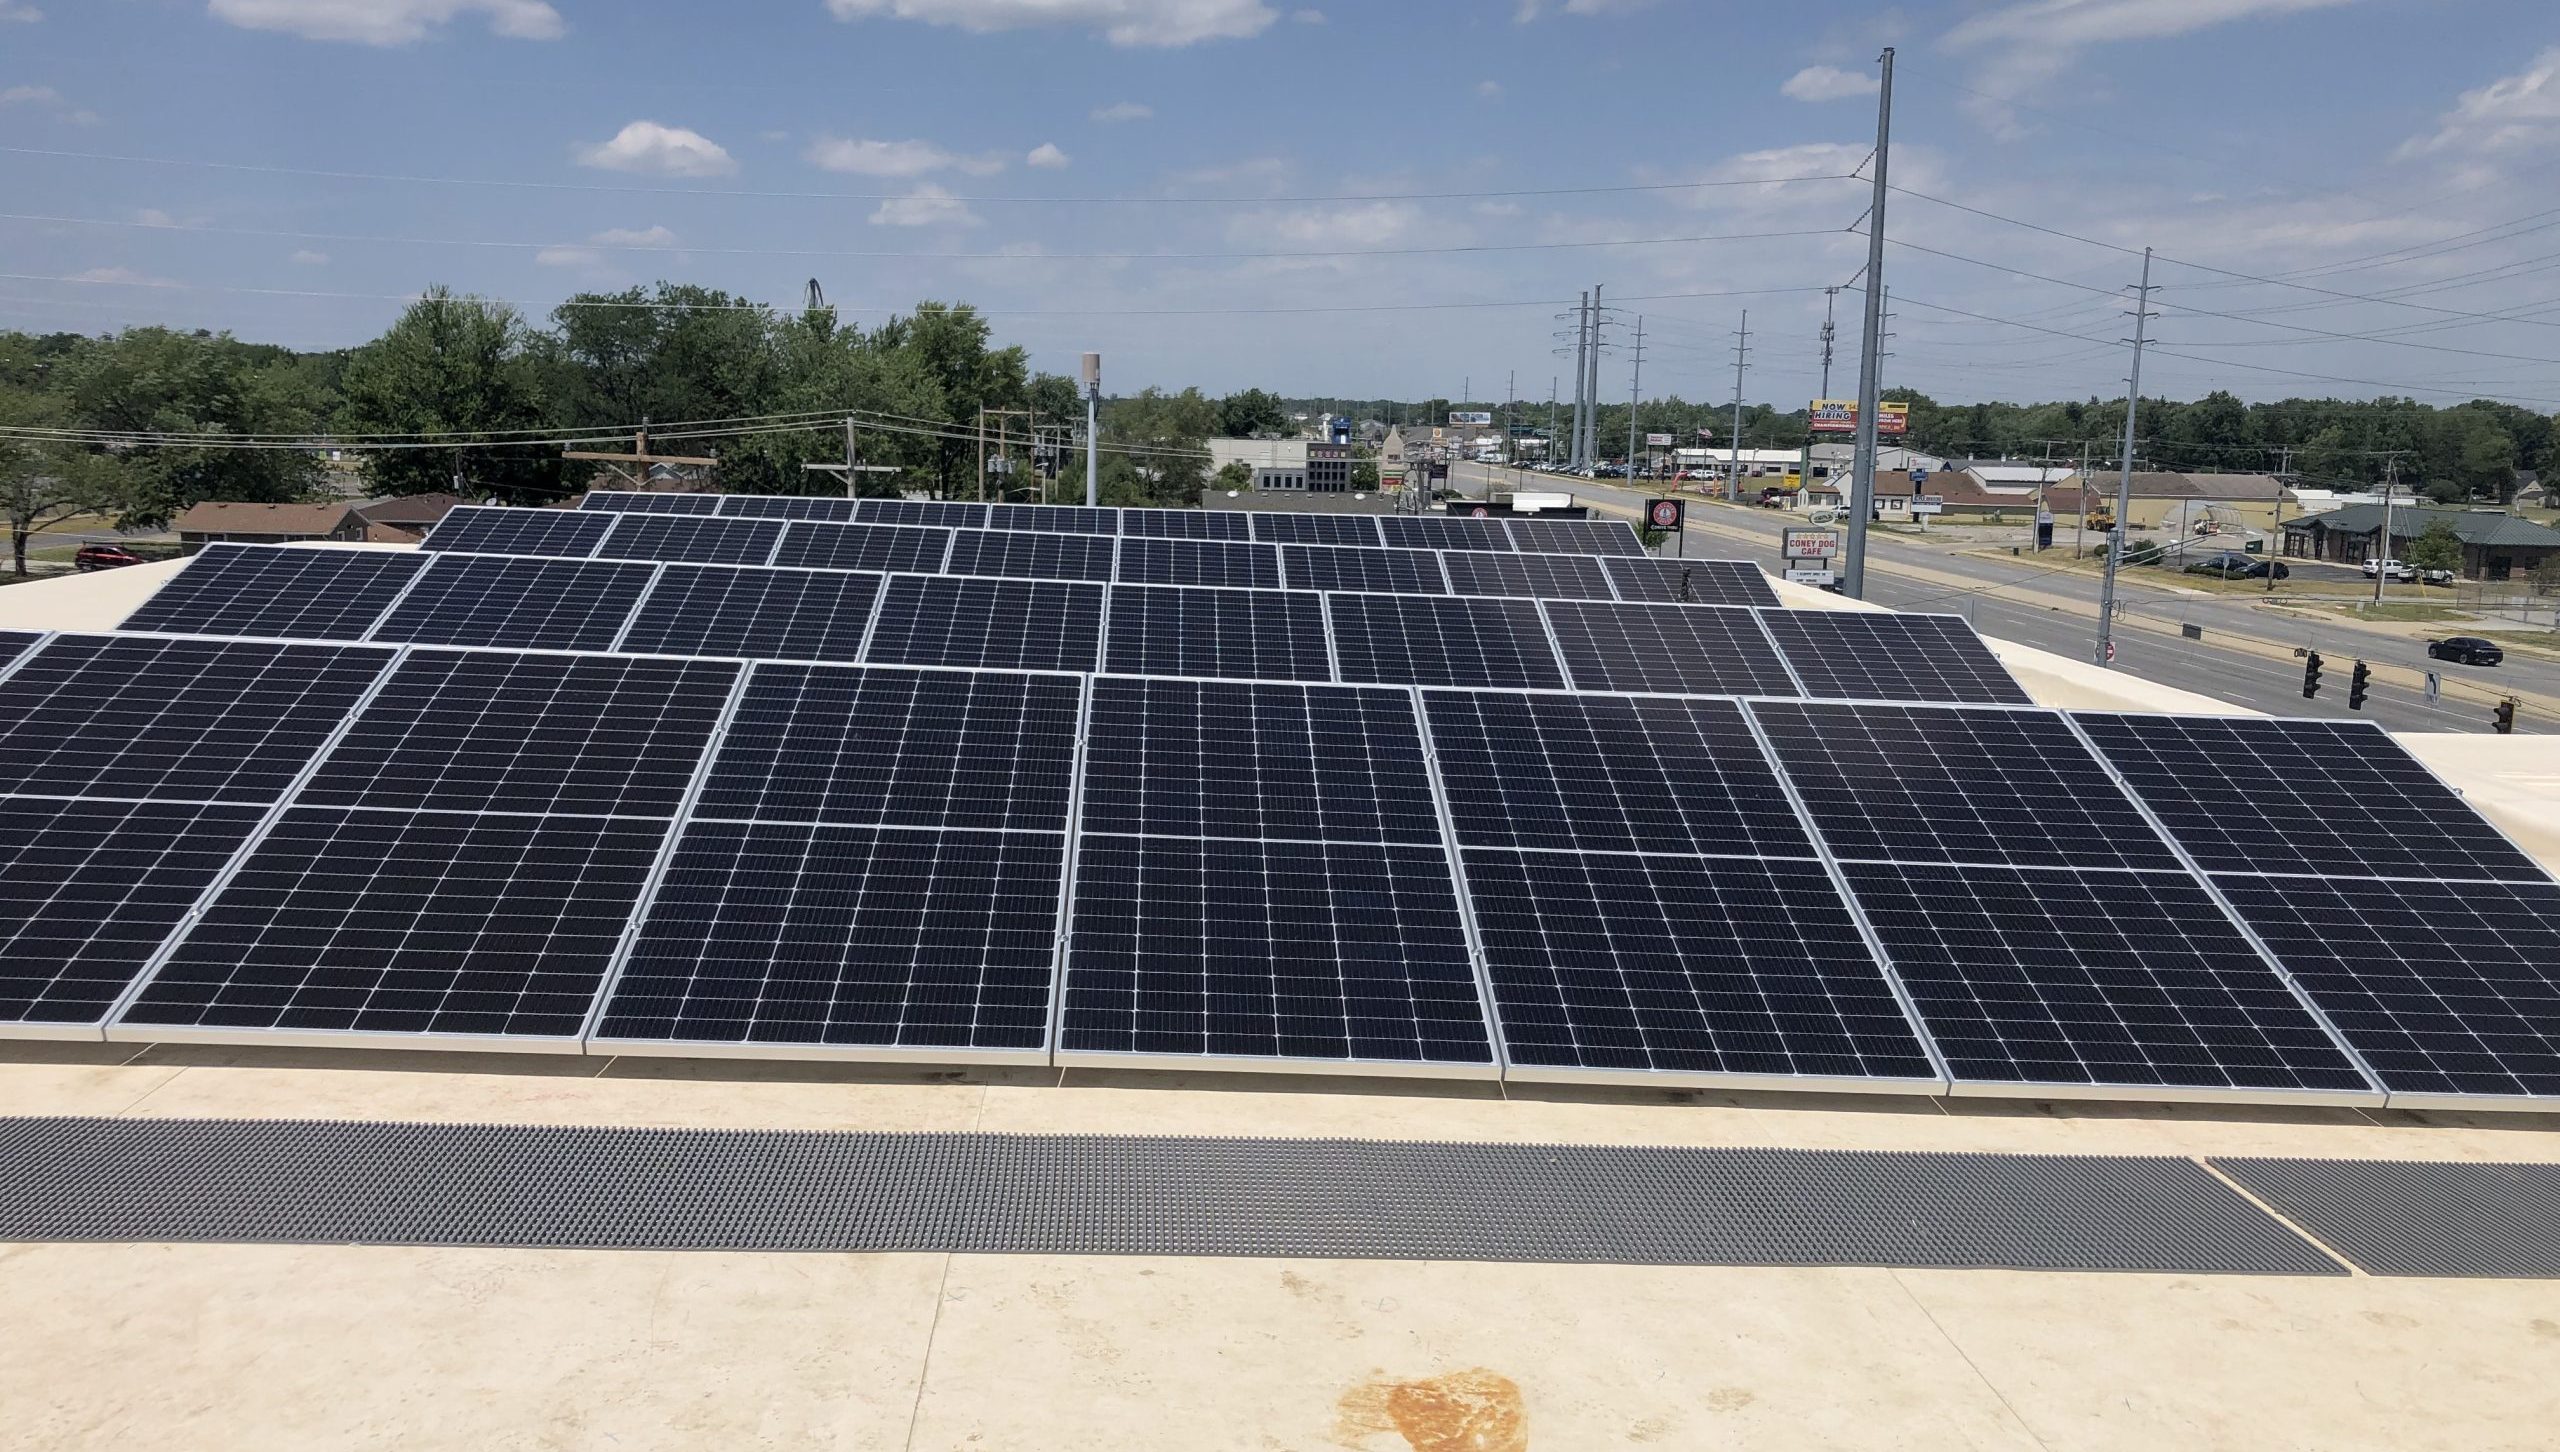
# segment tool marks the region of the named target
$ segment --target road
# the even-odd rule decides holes
[[[2121,582],[2119,595],[2128,616],[2117,631],[2118,668],[2145,679],[2272,714],[2377,721],[2393,730],[2489,732],[2492,695],[2515,691],[2560,701],[2560,663],[2518,657],[2495,669],[2429,663],[2420,641],[2347,622],[2274,614],[2232,597],[2165,590],[2138,580]],[[1867,599],[1883,606],[1963,614],[1986,634],[2085,661],[2094,647],[2099,582],[2087,572],[2036,563],[1985,559],[1879,532],[1870,534]],[[1690,554],[1776,563],[1780,530],[1797,520],[1782,513],[1692,502],[1687,547]],[[1598,480],[1553,480],[1532,473],[1516,484],[1510,471],[1461,463],[1453,467],[1452,485],[1469,494],[1486,489],[1560,487],[1600,512],[1632,518],[1644,494]],[[2365,711],[2346,706],[2349,670],[2359,657],[2378,667]],[[2314,701],[2301,698],[2303,664],[2291,652],[2316,648],[2325,658],[2323,689]],[[2525,733],[2560,731],[2560,715],[2531,699],[2519,711],[2517,730]],[[2429,669],[2442,673],[2448,692],[2438,706],[2427,703],[2420,682]],[[2202,627],[2204,639],[2189,641],[2176,632],[2181,624]]]

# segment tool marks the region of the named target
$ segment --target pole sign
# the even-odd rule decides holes
[[[1649,528],[1666,531],[1680,532],[1685,530],[1685,499],[1656,499],[1648,502],[1646,509],[1646,521]]]
[[[1853,400],[1816,399],[1809,406],[1808,431],[1815,434],[1848,434],[1858,431],[1860,406]],[[1902,438],[1908,433],[1910,404],[1887,402],[1880,404],[1877,426],[1878,437]]]
[[[1927,483],[1929,472],[1925,466],[1918,466],[1909,470],[1909,478],[1915,492]]]
[[[1842,554],[1842,532],[1836,529],[1787,528],[1782,533],[1782,557],[1789,562],[1830,560]]]
[[[1452,411],[1449,415],[1449,426],[1453,428],[1491,426],[1495,420],[1491,411]]]
[[[1916,515],[1934,515],[1943,513],[1944,500],[1942,495],[1930,495],[1914,494],[1911,501],[1911,512]]]
[[[1668,448],[1674,445],[1674,436],[1669,433],[1649,433],[1646,437],[1647,446],[1653,448]]]
[[[1791,583],[1815,586],[1828,586],[1837,582],[1837,572],[1829,568],[1810,568],[1790,567],[1785,571],[1784,578]]]

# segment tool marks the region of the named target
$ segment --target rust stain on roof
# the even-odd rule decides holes
[[[1399,1435],[1412,1452],[1528,1452],[1525,1404],[1519,1387],[1509,1379],[1488,1369],[1475,1368],[1439,1377],[1400,1381],[1377,1376],[1345,1392],[1339,1401],[1334,1439],[1343,1446],[1360,1448],[1379,1435]]]

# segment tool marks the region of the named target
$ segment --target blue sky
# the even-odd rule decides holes
[[[1732,330],[1751,309],[1751,398],[1796,403],[1816,391],[1824,286],[1849,282],[1863,263],[1861,165],[1872,143],[1874,54],[1899,47],[1894,181],[1888,219],[1895,336],[1886,380],[1962,400],[2120,393],[2120,302],[2146,244],[2165,254],[2147,393],[2494,395],[2560,411],[2560,211],[2544,218],[2560,168],[2560,9],[2543,0],[2029,0],[1828,10],[1636,0],[1471,0],[1307,7],[1253,0],[0,0],[0,327],[96,329],[163,321],[311,348],[361,342],[429,282],[511,300],[538,317],[566,293],[672,276],[788,304],[810,276],[865,323],[929,297],[976,302],[1042,366],[1067,372],[1080,348],[1106,351],[1109,383],[1388,397],[1549,392],[1556,307],[1595,282],[1647,320],[1646,394],[1729,397]],[[1853,386],[1858,295],[1842,293],[1836,393]],[[1630,386],[1623,352],[1603,368],[1612,396]]]

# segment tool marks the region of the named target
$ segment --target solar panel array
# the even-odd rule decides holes
[[[463,538],[550,553],[210,550],[121,635],[0,641],[0,792],[21,830],[0,853],[0,1032],[257,1042],[379,1041],[621,1053],[827,1055],[923,1062],[1109,1063],[2084,1097],[2518,1104],[2560,1100],[2560,886],[2381,733],[2350,725],[2065,714],[2035,708],[1961,620],[1719,606],[1716,564],[1531,549],[1517,521],[1449,520],[1393,541],[1371,517],[1255,515],[1197,530],[1176,511],[1073,511],[862,500],[849,521],[803,520],[781,502],[720,500],[707,518],[649,506],[584,510],[671,558],[571,557],[563,527],[466,519]],[[1364,573],[1386,559],[1416,592],[1302,589],[1301,560]],[[802,531],[834,531],[879,568],[788,564]],[[764,539],[769,563],[697,562],[707,540],[739,556]]]

